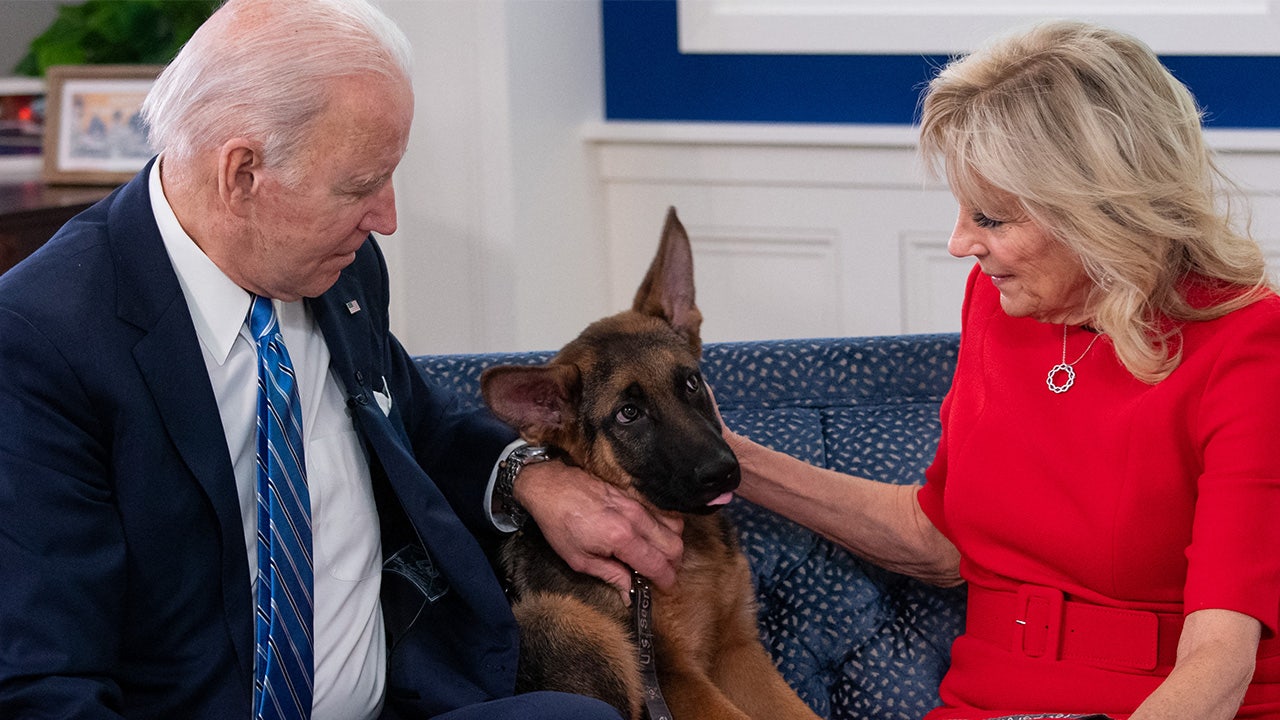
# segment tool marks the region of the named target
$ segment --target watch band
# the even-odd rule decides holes
[[[520,528],[528,518],[528,512],[514,499],[514,482],[525,466],[542,462],[552,459],[552,453],[548,447],[532,445],[526,443],[513,449],[499,464],[494,490],[494,495],[499,511],[507,516],[513,525]]]

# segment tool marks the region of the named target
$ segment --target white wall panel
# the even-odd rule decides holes
[[[951,330],[958,328],[965,281],[973,262],[957,260],[947,252],[947,232],[943,230],[931,231],[904,231],[900,238],[902,257],[901,271],[902,275],[902,331],[908,333],[921,333]]]
[[[411,352],[422,353],[550,349],[605,311],[604,250],[597,233],[600,192],[578,131],[583,122],[603,117],[600,4],[578,0],[485,0],[377,0],[410,37],[414,49],[416,114],[408,151],[395,177],[400,230],[383,241],[392,275],[392,329]]]
[[[922,177],[911,128],[767,126],[616,123],[589,126],[584,134],[594,150],[600,192],[604,195],[603,237],[612,310],[626,308],[652,256],[667,206],[676,205],[694,246],[699,301],[707,340],[743,340],[779,337],[862,335],[957,331],[964,284],[973,260],[952,258],[945,250],[957,208],[947,189]],[[1220,152],[1220,164],[1250,198],[1254,235],[1263,244],[1274,267],[1280,268],[1280,133],[1210,131],[1210,141]]]
[[[695,225],[689,228],[698,274],[700,305],[705,317],[705,332],[707,340],[756,337],[794,338],[820,336],[827,328],[840,325],[844,307],[832,299],[843,297],[839,235],[835,228],[778,227],[764,228],[711,227]]]

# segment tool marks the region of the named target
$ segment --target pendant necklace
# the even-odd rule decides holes
[[[1057,394],[1065,393],[1073,386],[1076,375],[1074,365],[1080,362],[1088,353],[1102,333],[1097,333],[1077,359],[1071,363],[1066,363],[1067,341],[1067,325],[1063,323],[1063,342],[1061,362],[1053,367],[1049,372],[1046,380],[1048,388],[1053,392]],[[1056,383],[1054,378],[1061,373],[1065,373],[1065,381],[1060,384]]]

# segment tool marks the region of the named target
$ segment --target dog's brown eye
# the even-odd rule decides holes
[[[637,406],[629,404],[623,406],[615,413],[615,420],[621,424],[628,424],[634,421],[640,416],[641,412]]]
[[[701,380],[699,375],[693,374],[686,379],[686,389],[691,394],[698,392],[701,386]]]

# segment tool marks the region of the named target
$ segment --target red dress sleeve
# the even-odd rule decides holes
[[[1273,638],[1280,629],[1280,444],[1277,437],[1280,425],[1280,303],[1272,297],[1239,312],[1234,330],[1225,338],[1209,372],[1195,420],[1202,443],[1203,471],[1198,480],[1191,544],[1185,549],[1188,564],[1184,601],[1186,614],[1205,608],[1230,609],[1262,621],[1266,635]]]

